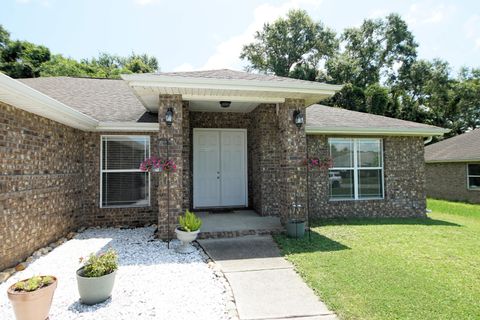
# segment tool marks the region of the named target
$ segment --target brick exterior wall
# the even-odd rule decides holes
[[[159,95],[159,108],[158,112],[160,128],[159,133],[159,156],[162,158],[167,158],[167,147],[170,159],[174,161],[177,167],[176,171],[168,174],[164,172],[156,175],[158,182],[158,190],[157,194],[158,206],[158,237],[165,239],[170,235],[170,238],[174,238],[174,230],[177,224],[178,216],[183,213],[184,199],[183,171],[184,165],[182,155],[184,151],[183,138],[184,140],[184,117],[183,113],[184,109],[184,104],[180,95]],[[174,112],[174,122],[169,128],[163,119],[168,108],[172,108]],[[166,142],[168,138],[169,146]]]
[[[279,212],[282,223],[292,218],[302,218],[306,216],[307,193],[307,182],[306,167],[301,163],[307,158],[307,141],[304,124],[300,129],[293,123],[293,117],[295,110],[299,110],[305,117],[305,101],[300,99],[286,99],[285,103],[279,107],[279,133],[281,144],[281,156],[280,160],[279,173],[281,181],[279,190],[280,202],[280,208]],[[302,205],[301,209],[293,209],[293,204]]]
[[[259,106],[250,113],[251,120],[249,145],[250,173],[251,187],[249,192],[252,200],[252,208],[258,213],[262,215],[279,215],[280,205],[280,199],[279,194],[282,181],[279,171],[282,152],[280,140],[280,136],[278,133],[278,120],[275,104],[264,104]]]
[[[250,113],[208,112],[190,112],[189,123],[190,121],[190,129],[189,133],[190,141],[193,141],[193,128],[226,128],[247,129],[247,151],[248,185],[249,207],[253,209],[258,213],[262,215],[278,215],[280,201],[278,196],[280,181],[280,176],[278,172],[280,165],[280,157],[281,151],[280,138],[278,134],[278,118],[275,104],[261,104]],[[188,176],[190,180],[189,197],[189,202],[190,208],[193,204],[193,158],[193,145],[189,145],[189,155],[190,163]]]
[[[24,259],[34,251],[55,241],[69,232],[81,226],[142,226],[149,223],[156,223],[158,210],[157,200],[158,181],[151,177],[151,206],[142,208],[99,208],[100,196],[100,138],[102,134],[114,134],[116,133],[83,132],[8,105],[0,103],[0,213],[0,270],[12,265]],[[151,135],[151,154],[158,153],[158,135],[150,133],[121,133],[123,135]]]
[[[101,139],[101,135],[135,135],[150,136],[150,149],[151,155],[158,154],[159,143],[157,134],[149,132],[124,132],[120,133],[104,132],[83,132],[83,141],[84,171],[82,183],[83,187],[84,209],[80,218],[79,224],[83,226],[141,226],[157,222],[158,204],[157,199],[158,183],[158,179],[155,178],[155,174],[151,174],[150,181],[151,185],[150,190],[150,207],[126,208],[100,208],[100,161]]]
[[[467,163],[426,163],[426,182],[427,196],[434,198],[475,203],[480,203],[480,191],[474,190],[469,190],[467,187]]]
[[[0,103],[0,258],[0,270],[10,266],[23,259],[37,249],[56,240],[76,227],[82,211],[82,188],[83,166],[83,156],[81,146],[81,131],[60,124],[45,118],[40,117],[5,104]]]
[[[384,157],[384,176],[385,198],[381,200],[335,201],[329,201],[329,185],[328,172],[324,170],[309,170],[309,188],[310,210],[313,217],[322,218],[347,217],[424,217],[426,208],[425,195],[425,172],[423,139],[419,137],[383,137]],[[308,149],[309,157],[323,157],[328,156],[328,136],[308,136]]]
[[[0,211],[4,213],[0,217],[0,270],[13,264],[40,248],[81,226],[137,226],[158,222],[160,237],[165,238],[167,233],[167,209],[171,214],[170,229],[174,229],[179,214],[192,207],[193,183],[192,168],[193,142],[193,128],[247,128],[249,206],[262,215],[280,215],[283,222],[293,214],[291,206],[297,196],[299,204],[306,205],[307,190],[306,167],[300,164],[306,158],[308,141],[308,154],[320,157],[328,155],[327,136],[305,136],[304,126],[299,131],[292,121],[294,109],[304,109],[302,100],[286,100],[284,105],[262,104],[250,113],[218,113],[188,112],[188,102],[181,101],[181,95],[161,95],[159,115],[160,131],[156,133],[117,133],[123,135],[151,135],[151,153],[166,157],[165,137],[170,139],[170,158],[177,163],[177,171],[170,174],[170,207],[167,208],[167,174],[153,174],[151,178],[151,206],[143,208],[99,208],[100,196],[100,132],[83,132],[4,104],[0,104]],[[385,199],[365,201],[328,201],[328,173],[324,171],[309,172],[309,193],[311,216],[322,218],[355,216],[360,217],[390,216],[401,217],[425,215],[425,173],[422,138],[406,137],[384,137]],[[173,127],[167,127],[163,119],[167,107],[173,107],[175,112]],[[464,186],[466,178],[461,178]]]

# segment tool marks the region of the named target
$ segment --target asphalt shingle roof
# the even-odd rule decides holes
[[[427,162],[432,161],[439,161],[443,162],[456,161],[480,160],[480,129],[476,129],[469,132],[444,140],[430,145],[425,148],[425,159]]]
[[[216,70],[193,71],[187,72],[170,72],[156,73],[156,75],[164,76],[197,78],[212,79],[235,80],[244,80],[263,81],[270,82],[272,81],[285,83],[312,84],[317,83],[312,81],[302,80],[285,77],[281,77],[273,75],[259,74],[233,70],[227,69],[218,69]]]
[[[347,128],[358,129],[379,128],[404,130],[415,129],[442,129],[437,127],[420,123],[402,120],[394,118],[366,113],[358,112],[336,107],[332,107],[316,104],[315,104],[307,108],[306,115],[306,126],[313,128]]]
[[[135,122],[139,120],[150,119],[148,116],[144,116],[145,108],[125,81],[121,80],[88,78],[62,77],[42,77],[38,78],[18,79],[19,81],[93,118],[100,121],[118,121]]]

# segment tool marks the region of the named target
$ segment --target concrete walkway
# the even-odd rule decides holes
[[[239,315],[241,320],[267,320],[284,319],[307,320],[332,320],[337,318],[303,281],[295,271],[292,265],[282,257],[276,244],[270,236],[251,236],[238,238],[198,240],[199,242],[213,260],[219,264],[231,286],[233,291]]]

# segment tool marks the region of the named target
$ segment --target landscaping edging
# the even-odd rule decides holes
[[[228,298],[227,302],[227,306],[226,306],[229,319],[234,320],[240,320],[236,304],[235,299],[231,286],[220,267],[218,265],[208,254],[202,246],[196,241],[193,244],[198,250],[201,256],[208,265],[214,272],[215,275],[223,285],[227,294]]]
[[[23,261],[19,263],[14,267],[8,268],[0,272],[0,284],[6,281],[17,272],[25,270],[28,266],[30,264],[34,261],[38,259],[38,258],[47,254],[57,247],[61,245],[71,239],[75,237],[79,233],[86,229],[81,227],[77,232],[72,231],[57,240],[57,241],[53,242],[46,246],[35,251],[28,257]]]

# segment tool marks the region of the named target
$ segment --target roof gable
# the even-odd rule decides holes
[[[444,140],[430,145],[425,148],[425,158],[426,162],[451,162],[460,161],[458,162],[467,161],[480,161],[480,129],[476,129],[469,132]]]
[[[423,136],[442,135],[450,130],[429,125],[366,113],[348,110],[346,109],[315,104],[307,108],[306,113],[306,127],[307,133],[314,134],[337,134],[382,135],[412,135]]]
[[[272,75],[255,73],[246,72],[227,69],[218,69],[214,70],[193,71],[183,72],[163,72],[152,74],[150,75],[177,77],[192,78],[211,79],[234,80],[260,81],[269,82],[292,83],[302,84],[306,84],[319,83],[317,82],[297,79]]]

